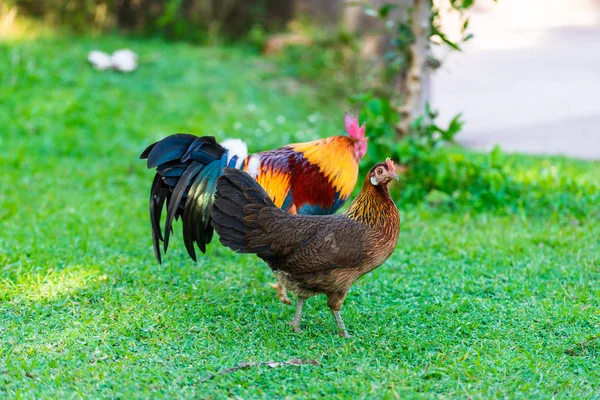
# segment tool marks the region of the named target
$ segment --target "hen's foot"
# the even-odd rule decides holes
[[[348,334],[348,333],[345,329],[344,331],[340,331],[339,334],[341,336],[345,338],[351,338],[352,336]]]
[[[293,332],[296,333],[303,333],[303,330],[300,328],[299,323],[299,322],[297,323],[294,319],[287,324],[293,328]]]
[[[285,288],[278,282],[269,284],[271,287],[276,289],[280,301],[286,304],[291,304],[291,302],[288,296],[287,297],[287,292]]]

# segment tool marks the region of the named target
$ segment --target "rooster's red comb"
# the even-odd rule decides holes
[[[389,170],[394,171],[395,171],[395,167],[393,162],[389,157],[387,158],[386,159],[386,164]]]
[[[364,139],[365,131],[365,123],[361,126],[359,126],[358,109],[355,114],[351,112],[349,113],[345,113],[344,121],[347,134],[351,137],[358,139]]]

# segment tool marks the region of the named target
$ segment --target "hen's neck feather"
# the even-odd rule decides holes
[[[381,185],[375,185],[371,184],[367,175],[362,189],[345,214],[350,218],[359,222],[367,224],[373,227],[377,227],[392,223],[397,223],[399,216],[397,208],[390,195],[387,184]]]

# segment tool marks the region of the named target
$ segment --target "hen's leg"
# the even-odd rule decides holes
[[[276,289],[280,301],[286,304],[291,304],[291,302],[288,296],[287,297],[287,293],[286,288],[281,283],[278,278],[276,283],[271,283],[270,286]]]
[[[344,324],[340,311],[336,311],[332,309],[332,313],[336,322],[339,332],[340,335],[345,338],[349,338],[351,337],[348,333]]]
[[[304,302],[307,299],[304,297],[298,296],[298,299],[296,312],[293,319],[289,324],[293,327],[295,333],[302,333],[300,326],[302,314],[302,310]]]
[[[348,339],[350,336],[347,331],[342,318],[340,311],[347,292],[336,292],[334,293],[328,293],[328,305],[333,315],[337,325],[338,329],[340,335]]]

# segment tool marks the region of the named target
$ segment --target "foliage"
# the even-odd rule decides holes
[[[41,24],[22,15],[12,1],[0,0],[0,37],[3,40],[17,39],[34,38],[42,35],[49,36],[54,34],[55,30],[45,24]]]
[[[42,0],[11,0],[10,3],[14,7],[21,13],[28,15],[45,19],[48,22],[57,26],[65,26],[77,32],[89,31],[91,29],[99,29],[114,26],[116,19],[116,1],[112,0],[85,1]]]
[[[197,265],[187,258],[182,240],[175,240],[163,266],[155,264],[147,214],[147,198],[152,174],[137,157],[146,144],[175,131],[243,137],[252,149],[263,149],[342,132],[341,108],[319,100],[313,87],[291,84],[267,61],[238,48],[203,48],[145,40],[61,38],[0,45],[0,118],[4,123],[0,141],[0,162],[3,167],[0,211],[0,398],[295,398],[318,397],[347,398],[593,398],[600,383],[598,373],[600,314],[598,223],[600,171],[597,164],[566,159],[506,156],[500,161],[514,180],[551,199],[556,209],[577,200],[587,216],[576,219],[564,212],[540,209],[541,217],[526,212],[514,215],[405,204],[399,248],[385,265],[361,279],[352,289],[341,312],[354,337],[346,341],[334,335],[335,327],[323,296],[307,301],[302,335],[293,334],[287,325],[295,309],[281,304],[267,284],[274,280],[266,265],[253,257],[236,254],[213,243]],[[127,47],[138,49],[143,64],[132,74],[93,71],[81,56],[95,46],[108,49]],[[206,378],[242,363],[281,362],[293,359],[316,360],[319,365],[250,367]],[[463,152],[465,160],[486,156]]]
[[[347,95],[351,104],[360,111],[361,122],[367,122],[368,151],[361,165],[363,174],[372,165],[390,156],[401,165],[401,184],[394,194],[401,204],[417,204],[423,202],[440,207],[461,208],[479,212],[494,210],[511,214],[528,213],[538,214],[543,213],[566,212],[581,219],[588,211],[587,204],[597,200],[597,185],[588,180],[583,186],[572,183],[568,173],[557,173],[554,178],[541,180],[541,176],[549,176],[547,169],[540,169],[540,180],[534,183],[529,179],[522,179],[522,174],[516,170],[512,164],[513,157],[507,156],[498,147],[487,154],[478,154],[462,150],[455,145],[455,137],[462,129],[464,122],[461,115],[455,116],[446,128],[437,123],[437,113],[427,107],[427,114],[417,119],[411,126],[412,135],[398,141],[395,130],[400,116],[389,95],[376,84],[367,89],[359,77],[365,72],[360,67],[360,59],[356,57],[358,42],[350,35],[325,33],[305,24],[295,29],[314,41],[312,46],[289,46],[276,60],[283,71],[301,82],[313,84],[319,91],[319,97],[331,102],[331,97]],[[388,11],[380,9],[377,14],[387,16]],[[574,196],[564,196],[564,192],[572,192]],[[367,85],[374,81],[365,80]]]
[[[285,46],[276,58],[284,72],[302,82],[316,85],[324,98],[345,97],[359,90],[363,87],[359,77],[360,71],[359,67],[360,59],[358,52],[358,42],[354,36],[342,30],[335,31],[322,29],[306,21],[302,21],[291,24],[290,33],[309,39],[310,45],[301,44]]]
[[[455,206],[459,204],[468,205],[474,209],[487,209],[505,208],[513,211],[522,206],[523,196],[529,190],[514,181],[505,167],[501,149],[497,148],[488,155],[479,156],[462,154],[452,147],[455,137],[461,130],[464,123],[460,114],[454,117],[447,128],[443,128],[436,122],[437,114],[427,104],[425,114],[420,116],[411,124],[410,135],[400,140],[396,131],[398,120],[403,115],[397,96],[398,77],[404,76],[411,62],[410,46],[414,43],[415,37],[411,27],[413,15],[410,9],[403,13],[393,13],[396,6],[392,4],[385,4],[377,9],[365,5],[365,12],[380,19],[381,25],[385,27],[391,43],[390,49],[382,58],[382,79],[364,91],[350,98],[351,102],[366,111],[364,118],[369,124],[370,146],[365,165],[369,165],[388,156],[398,161],[403,167],[402,201],[412,203],[425,200],[432,204]],[[462,38],[457,42],[451,41],[439,27],[439,13],[435,8],[432,13],[430,43],[445,44],[451,50],[461,50],[460,45],[472,37],[467,31],[469,20],[465,17],[462,26]],[[473,5],[475,1],[452,1],[452,6],[462,13]],[[440,66],[440,61],[432,58],[426,68],[436,68]],[[581,213],[581,209],[575,206],[570,212]]]
[[[401,184],[396,193],[402,204],[414,204],[424,201],[433,205],[466,208],[472,211],[495,210],[511,214],[516,213],[550,214],[555,213],[568,213],[579,218],[584,218],[589,211],[589,204],[600,200],[600,186],[591,179],[579,180],[572,179],[571,172],[560,167],[561,163],[541,163],[539,167],[526,173],[521,170],[518,157],[505,155],[498,146],[486,155],[465,151],[455,146],[454,139],[461,129],[463,123],[460,115],[456,116],[445,129],[436,123],[437,114],[428,108],[428,115],[416,120],[412,128],[414,134],[400,141],[395,138],[394,128],[398,117],[389,101],[384,98],[362,94],[351,99],[362,111],[361,120],[368,121],[369,150],[363,163],[363,173],[373,164],[390,156],[401,165]]]
[[[430,33],[431,31],[430,41],[435,44],[444,44],[453,50],[462,51],[462,45],[473,38],[473,34],[468,32],[470,18],[465,14],[469,9],[475,5],[475,0],[450,0],[450,4],[453,10],[457,11],[461,19],[461,37],[457,40],[451,40],[443,30],[441,26],[441,17],[438,8],[432,8],[432,16],[430,26]]]
[[[264,28],[261,24],[255,24],[248,33],[246,37],[246,41],[259,52],[263,51],[266,45],[268,36]]]
[[[378,95],[389,99],[398,110],[401,106],[403,99],[397,97],[398,87],[406,75],[411,63],[411,47],[415,42],[416,38],[412,28],[414,15],[412,7],[401,8],[395,3],[384,3],[376,9],[370,1],[362,2],[350,3],[351,6],[362,6],[366,15],[379,19],[381,34],[385,35],[389,42],[386,53],[381,58],[380,79],[375,81],[377,85],[366,90],[374,90]],[[450,39],[441,26],[441,17],[438,9],[432,4],[431,16],[429,30],[429,42],[432,46],[443,45],[452,50],[461,51],[461,45],[474,36],[467,32],[469,24],[469,18],[464,13],[474,5],[474,0],[462,1],[454,0],[449,3],[453,9],[459,13],[462,22],[461,27],[461,37],[457,40]],[[434,70],[440,67],[442,62],[430,55],[428,62],[424,67]]]
[[[20,11],[32,16],[44,19],[57,26],[65,27],[78,33],[96,31],[106,32],[116,29],[171,39],[201,42],[220,39],[222,35],[236,38],[243,37],[257,22],[268,28],[279,28],[290,16],[290,5],[276,0],[256,0],[249,2],[237,0],[95,0],[78,1],[74,0],[10,0]]]

